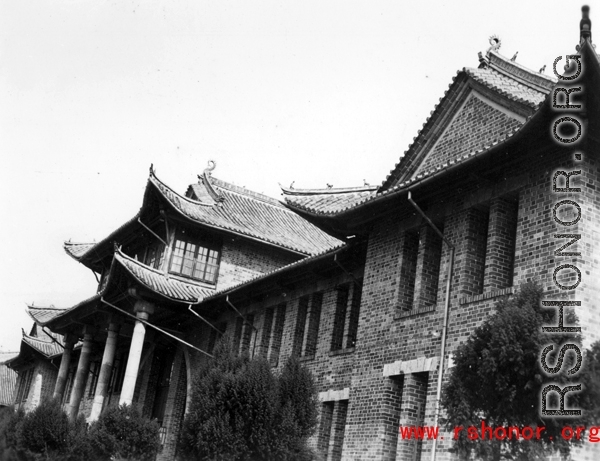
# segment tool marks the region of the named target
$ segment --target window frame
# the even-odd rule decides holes
[[[205,239],[198,238],[180,231],[176,233],[171,246],[171,252],[167,269],[168,273],[198,281],[212,285],[217,285],[222,253],[220,245],[209,241]],[[194,245],[193,258],[193,265],[191,266],[190,275],[183,273],[188,245]],[[214,264],[214,276],[211,280],[206,278],[208,268],[211,266],[210,262],[211,252],[216,253],[216,261]],[[199,262],[204,265],[203,274],[202,278],[194,275],[197,269],[197,265]],[[184,242],[183,253],[180,255],[176,255],[176,247],[178,241]],[[178,272],[173,269],[173,263],[176,258],[181,258],[181,261]],[[198,259],[201,249],[206,249],[206,254],[203,261]]]

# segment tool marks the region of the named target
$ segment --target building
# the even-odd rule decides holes
[[[398,438],[398,425],[435,424],[440,383],[452,364],[451,355],[494,308],[494,303],[528,280],[538,279],[549,296],[582,300],[587,306],[577,310],[587,344],[599,338],[600,262],[599,132],[600,124],[600,63],[591,42],[588,24],[582,20],[579,52],[583,70],[576,83],[585,89],[577,98],[586,112],[569,112],[584,120],[583,133],[577,145],[555,141],[551,130],[560,112],[553,108],[557,79],[529,69],[499,54],[500,39],[493,37],[477,68],[464,68],[458,74],[409,149],[379,187],[312,190],[283,189],[285,204],[212,177],[213,163],[182,196],[160,181],[152,168],[138,215],[97,244],[65,243],[65,252],[98,275],[98,292],[68,310],[29,309],[38,327],[52,332],[63,347],[52,394],[62,398],[71,417],[83,412],[92,422],[108,404],[131,403],[160,422],[164,447],[160,459],[172,459],[189,396],[192,371],[224,332],[230,332],[237,350],[265,356],[277,368],[289,354],[297,354],[315,376],[320,390],[321,418],[315,445],[327,460],[365,460],[426,459],[434,449],[438,459],[452,459],[450,439],[419,443]],[[577,283],[572,272],[555,273],[557,238],[568,221],[568,234],[580,234],[576,258],[569,259],[583,276]],[[552,190],[557,170],[580,171],[572,181],[581,191]],[[15,363],[22,381],[27,374]],[[556,202],[569,199],[559,211]]]

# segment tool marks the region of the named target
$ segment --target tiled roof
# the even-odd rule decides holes
[[[28,314],[32,317],[35,322],[43,325],[55,317],[67,311],[69,309],[63,309],[52,307],[42,307],[28,306]]]
[[[67,253],[74,258],[77,259],[79,258],[95,245],[95,243],[86,243],[64,242],[64,248]]]
[[[458,72],[445,95],[436,106],[411,145],[377,191],[351,196],[346,201],[343,193],[338,200],[335,194],[318,196],[311,199],[306,198],[288,197],[286,191],[286,202],[293,208],[318,216],[333,216],[357,208],[362,205],[400,191],[441,173],[457,165],[462,164],[482,154],[507,141],[524,128],[539,109],[556,82],[554,78],[535,72],[507,59],[495,52],[491,52],[485,59],[485,65],[476,69],[466,68]],[[416,174],[405,174],[406,169],[425,138],[446,108],[446,100],[450,95],[455,96],[458,84],[463,84],[469,77],[505,98],[518,102],[527,108],[529,115],[523,124],[511,128],[501,136],[484,141],[481,146],[471,151],[457,152],[455,156],[442,163],[426,168],[421,165]]]
[[[199,298],[203,298],[213,293],[215,291],[203,286],[177,277],[171,274],[167,274],[147,266],[134,259],[131,258],[119,251],[115,252],[115,260],[122,266],[137,280],[142,284],[154,291],[170,299],[191,303],[197,302]]]
[[[352,206],[363,201],[376,194],[377,187],[373,186],[367,186],[363,187],[326,189],[291,189],[281,188],[283,192],[286,203],[292,208],[321,213],[332,213]]]
[[[534,89],[506,76],[491,68],[465,68],[464,71],[476,81],[506,97],[509,99],[514,100],[535,108],[544,101],[547,93]]]
[[[22,341],[41,353],[47,357],[52,357],[63,353],[63,348],[59,343],[57,337],[54,337],[54,340],[50,339],[44,340],[27,335],[23,335]]]
[[[99,247],[108,244],[112,245],[112,240],[121,232],[136,222],[140,216],[139,211],[135,216],[122,225],[98,243],[80,243],[64,242],[63,247],[66,253],[79,262],[83,258],[93,254]]]
[[[2,363],[0,363],[0,406],[8,406],[12,405],[13,401],[12,401],[17,378],[17,373]]]
[[[151,174],[149,181],[172,205],[176,210],[189,219],[208,226],[236,233],[304,254],[316,254],[340,242],[321,230],[274,199],[255,193],[208,176],[209,186],[215,190],[220,198],[212,205],[179,195]]]

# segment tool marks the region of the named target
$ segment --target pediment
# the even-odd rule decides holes
[[[483,148],[502,138],[522,125],[526,118],[472,88],[461,99],[451,112],[444,117],[444,121],[431,133],[426,143],[414,155],[413,166],[404,178],[409,179],[442,166],[465,155]]]

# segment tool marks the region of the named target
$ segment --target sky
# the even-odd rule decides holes
[[[28,332],[33,322],[26,314],[26,305],[70,307],[96,292],[96,279],[91,271],[65,255],[63,241],[97,242],[135,215],[140,207],[151,163],[160,179],[182,194],[205,168],[209,159],[217,161],[213,176],[280,199],[279,183],[297,188],[339,187],[380,184],[399,160],[460,69],[478,66],[477,52],[489,49],[489,37],[495,33],[503,41],[499,52],[510,58],[518,51],[517,62],[537,71],[544,65],[549,75],[556,56],[574,53],[578,41],[581,4],[552,1],[334,1],[321,0],[283,1],[156,1],[0,0],[0,239],[3,243],[0,271],[0,351],[18,351],[22,327]],[[595,2],[590,2],[590,17],[594,22]]]

